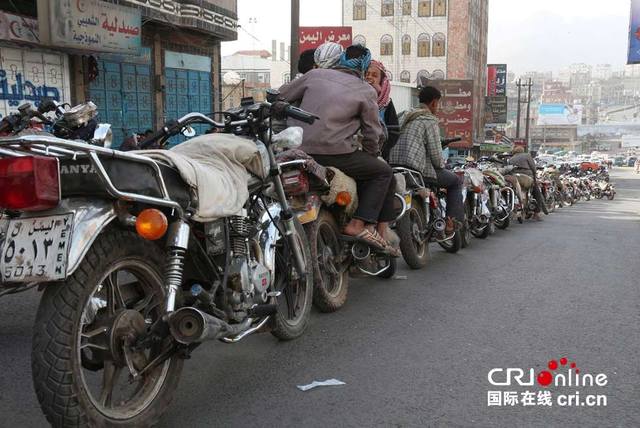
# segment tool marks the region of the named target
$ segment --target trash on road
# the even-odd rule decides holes
[[[305,385],[299,385],[296,387],[302,391],[307,391],[316,387],[323,386],[334,386],[345,385],[346,383],[336,379],[327,379],[329,380],[321,381],[313,381],[312,383]]]

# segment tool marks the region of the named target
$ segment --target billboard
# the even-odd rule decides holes
[[[300,27],[299,32],[299,53],[309,49],[314,49],[326,42],[333,42],[341,44],[345,48],[349,47],[352,43],[352,27]]]
[[[582,124],[583,105],[555,104],[540,104],[538,111],[538,118],[537,125],[542,126],[555,126],[572,125],[574,126]]]
[[[507,76],[507,64],[489,64],[487,67],[487,96],[506,96]]]
[[[486,96],[485,99],[485,124],[503,124],[507,123],[507,96]]]
[[[473,80],[437,80],[430,83],[439,89],[443,96],[440,102],[440,111],[438,115],[441,129],[441,134],[443,138],[461,137],[462,141],[450,144],[449,147],[453,149],[473,149]]]
[[[628,59],[627,64],[636,64],[640,63],[640,0],[631,0],[631,7],[629,33]]]

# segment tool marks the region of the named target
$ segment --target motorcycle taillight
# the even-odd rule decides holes
[[[308,176],[306,172],[302,170],[292,170],[282,173],[281,178],[286,195],[298,195],[307,193],[309,190],[309,180]]]
[[[430,206],[432,209],[436,209],[438,206],[438,199],[435,193],[433,192],[432,191],[429,195],[429,200]]]
[[[60,199],[60,185],[58,159],[54,158],[29,156],[0,159],[0,208],[21,211],[40,211],[56,207]]]

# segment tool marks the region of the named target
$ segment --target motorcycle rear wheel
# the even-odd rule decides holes
[[[144,240],[132,232],[109,227],[96,240],[76,271],[61,284],[47,286],[37,311],[32,348],[32,373],[35,391],[47,420],[54,426],[152,426],[157,423],[171,401],[179,380],[184,360],[174,356],[149,371],[132,385],[127,385],[127,367],[123,342],[128,336],[134,339],[147,330],[149,326],[163,315],[165,290],[163,280],[164,251],[157,244]],[[159,354],[167,343],[161,343],[144,350],[129,351],[132,363],[138,371]]]
[[[336,221],[328,211],[322,208],[316,221],[304,225],[309,240],[314,274],[314,286],[313,303],[320,312],[335,312],[345,304],[348,295],[349,277],[349,271],[341,266],[339,262],[342,251],[342,245],[339,239],[340,234]]]

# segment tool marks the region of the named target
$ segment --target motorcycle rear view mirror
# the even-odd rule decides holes
[[[181,132],[184,137],[190,138],[194,137],[196,135],[196,131],[190,126],[187,126],[183,128]]]

